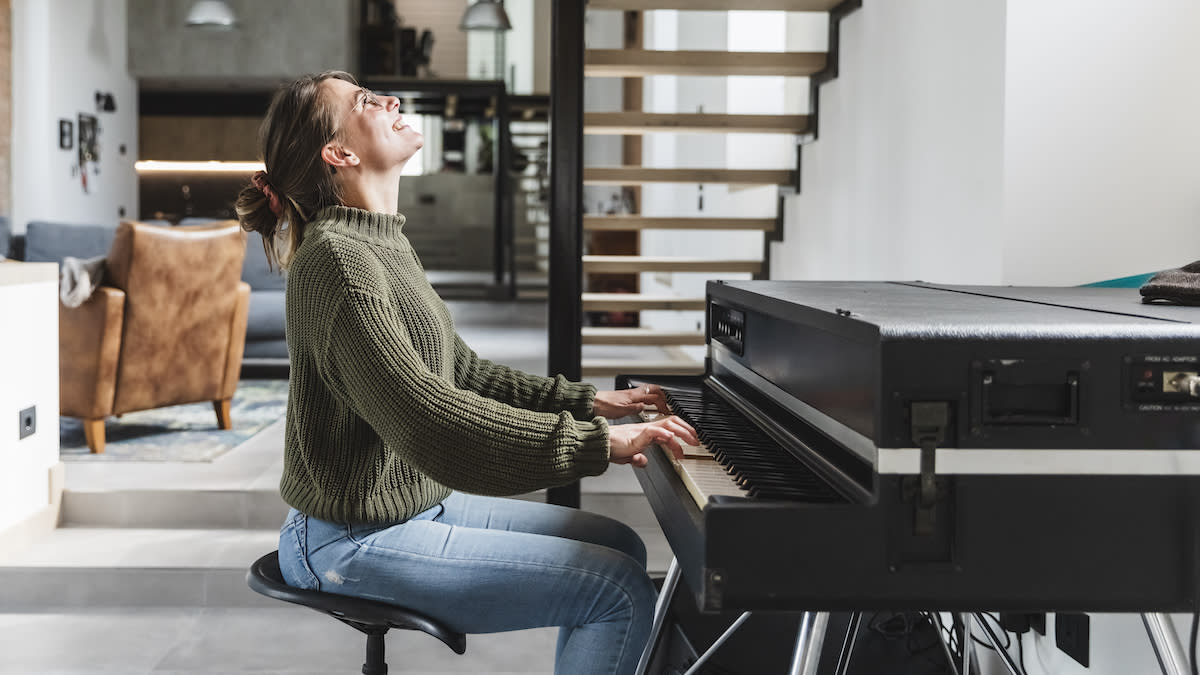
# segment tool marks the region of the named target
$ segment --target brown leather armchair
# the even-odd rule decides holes
[[[69,308],[60,303],[60,415],[83,419],[87,444],[93,453],[104,452],[106,417],[135,411],[212,400],[220,429],[231,428],[230,404],[237,385],[244,346],[250,287],[239,280],[245,252],[244,233],[234,220],[195,227],[167,227],[129,222],[119,224],[108,258],[103,283],[81,307]]]

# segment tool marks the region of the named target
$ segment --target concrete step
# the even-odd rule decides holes
[[[283,521],[288,509],[276,487],[258,489],[198,490],[164,489],[120,489],[93,491],[64,490],[62,508],[62,524],[68,527],[206,529],[275,529]]]
[[[61,527],[26,548],[0,557],[0,605],[11,611],[42,611],[60,608],[89,608],[105,606],[156,606],[231,607],[270,606],[277,603],[250,591],[245,585],[245,574],[252,560],[277,548],[278,530],[156,529]]]

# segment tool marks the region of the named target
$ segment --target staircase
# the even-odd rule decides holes
[[[684,290],[676,289],[675,274],[717,279],[766,278],[768,243],[782,235],[781,196],[798,190],[799,143],[814,137],[814,114],[776,114],[681,112],[648,112],[642,104],[642,78],[658,75],[727,77],[738,76],[779,76],[822,81],[831,60],[828,52],[670,51],[645,49],[641,28],[648,13],[656,10],[818,12],[830,14],[830,48],[836,50],[836,24],[841,15],[858,7],[858,0],[840,5],[836,0],[588,0],[587,13],[619,10],[624,24],[623,48],[589,48],[584,51],[583,74],[586,78],[623,78],[623,109],[618,112],[587,112],[607,103],[584,99],[583,134],[621,137],[623,166],[598,166],[585,153],[582,180],[585,192],[599,185],[631,198],[632,212],[597,213],[585,211],[582,222],[584,240],[582,309],[587,317],[581,332],[581,376],[588,378],[609,377],[617,373],[690,374],[703,372],[703,284],[692,283]],[[701,134],[722,146],[730,134],[780,134],[778,142],[796,146],[793,166],[752,168],[642,167],[642,138],[654,134]],[[775,186],[765,210],[775,212],[775,217],[741,217],[740,213],[696,214],[690,206],[675,213],[640,213],[642,187],[661,184],[696,185],[703,212],[703,186],[757,187]],[[712,240],[701,257],[643,252],[646,235],[660,229],[687,240],[690,251]],[[758,232],[762,237],[761,253],[754,259],[721,256],[720,232]],[[604,280],[623,273],[625,292],[600,292]],[[624,239],[614,238],[615,233],[627,233]]]

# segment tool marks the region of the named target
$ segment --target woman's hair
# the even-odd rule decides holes
[[[269,265],[286,267],[292,254],[301,242],[306,224],[324,207],[341,203],[341,192],[334,180],[334,170],[321,159],[321,148],[335,136],[340,119],[336,106],[323,92],[322,82],[334,78],[357,84],[352,75],[341,70],[303,76],[276,92],[260,127],[258,141],[266,174],[256,174],[255,179],[241,190],[235,203],[235,210],[244,230],[261,233]],[[283,242],[275,241],[282,228]]]

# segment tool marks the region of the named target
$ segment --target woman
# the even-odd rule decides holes
[[[244,228],[262,233],[271,259],[287,267],[286,315],[291,371],[281,495],[292,508],[280,534],[280,566],[289,585],[394,602],[427,613],[460,632],[477,633],[560,625],[555,671],[567,675],[633,672],[652,620],[655,590],[645,571],[645,546],[630,528],[604,517],[545,504],[477,495],[515,495],[602,473],[611,462],[646,466],[642,451],[657,441],[682,456],[679,439],[696,444],[695,430],[673,415],[651,423],[608,426],[604,418],[625,416],[649,406],[666,410],[660,388],[599,392],[589,385],[530,375],[481,359],[457,336],[449,313],[429,284],[402,230],[397,187],[402,167],[424,143],[421,135],[403,123],[395,97],[377,97],[340,71],[302,78],[278,92],[259,131],[265,167],[239,195],[237,209]]]

